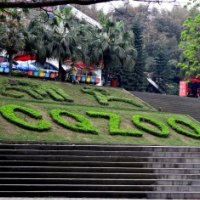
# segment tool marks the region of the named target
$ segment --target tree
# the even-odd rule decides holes
[[[71,9],[67,7],[63,9],[58,9],[54,11],[54,15],[44,23],[39,22],[34,19],[30,22],[28,30],[30,34],[29,35],[26,47],[26,52],[28,49],[32,52],[35,52],[38,61],[42,63],[46,62],[46,58],[53,58],[58,60],[59,64],[59,79],[64,81],[65,76],[65,72],[62,66],[64,59],[70,59],[73,61],[82,60],[86,61],[84,55],[87,53],[83,53],[86,48],[83,48],[83,44],[85,43],[85,39],[84,32],[86,31],[85,26],[88,26],[83,22],[79,22],[72,18]]]
[[[92,53],[91,56],[95,58],[99,61],[103,59],[104,63],[105,84],[107,84],[109,75],[114,77],[114,76],[118,74],[120,69],[129,68],[133,68],[135,63],[136,53],[136,51],[133,45],[133,33],[130,31],[126,31],[124,27],[123,21],[117,22],[110,18],[106,19],[106,17],[102,15],[100,18],[100,22],[103,28],[98,30],[99,33],[95,35],[91,42],[89,46],[90,53]]]
[[[132,90],[139,91],[144,91],[145,87],[145,83],[146,81],[144,73],[145,67],[145,63],[144,48],[142,32],[142,29],[138,22],[135,22],[134,26],[133,24],[133,29],[132,29],[135,36],[134,44],[137,51],[137,56],[134,69],[133,70],[133,78],[132,83],[133,87]]]
[[[181,67],[183,75],[186,78],[194,76],[200,77],[200,33],[199,35],[200,27],[200,14],[197,14],[194,18],[190,17],[186,19],[183,25],[183,26],[185,29],[181,34],[181,39],[180,46],[182,49],[183,50],[182,55],[182,62],[179,63],[180,68]]]
[[[25,45],[24,31],[24,27],[21,20],[22,20],[20,17],[20,13],[16,10],[10,10],[10,14],[9,15],[6,13],[1,13],[0,20],[0,47],[1,51],[6,51],[6,53],[8,56],[9,67],[10,69],[9,75],[11,75],[12,68],[13,64],[13,59],[14,55],[20,51],[22,51]]]

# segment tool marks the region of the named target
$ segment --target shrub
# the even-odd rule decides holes
[[[58,88],[57,90],[56,88],[57,93],[63,97],[65,101],[71,102],[75,102],[74,101],[69,95],[65,93],[62,89]]]
[[[39,84],[31,81],[19,79],[17,80],[13,80],[17,82],[15,83],[18,85],[29,87],[31,88],[35,87],[39,87]]]
[[[161,137],[167,137],[169,134],[169,130],[167,126],[166,125],[159,122],[155,120],[148,117],[143,116],[139,115],[134,115],[136,116],[132,116],[132,121],[134,125],[138,128],[147,132],[153,135]],[[140,123],[143,122],[141,121],[146,122],[153,125],[159,129],[161,131],[158,131],[149,127],[144,124]]]
[[[5,88],[3,88],[1,92],[1,93],[3,96],[7,96],[15,98],[23,98],[24,96],[24,94],[20,94],[13,92],[11,93],[7,92]]]
[[[43,97],[47,97],[47,92],[42,88],[34,88],[33,90],[37,93]]]
[[[132,136],[142,136],[143,133],[137,130],[130,130],[120,129],[121,119],[119,115],[110,113],[98,112],[91,111],[87,111],[86,114],[92,117],[100,118],[109,119],[109,133],[112,135],[120,135],[127,136],[125,135]]]
[[[142,108],[144,107],[140,104],[130,99],[125,98],[121,98],[110,96],[112,97],[108,97],[108,101],[116,101],[128,103],[137,107]]]
[[[189,121],[185,121],[181,119],[177,119],[177,118],[172,117],[168,119],[168,122],[169,126],[177,132],[183,135],[185,135],[193,138],[198,139],[200,138],[200,126]],[[186,130],[178,125],[179,124],[183,125],[191,129],[194,132],[190,132],[189,130]]]
[[[50,129],[51,128],[51,124],[48,122],[44,120],[42,120],[42,116],[39,112],[29,108],[16,105],[5,105],[0,107],[0,112],[4,118],[13,123],[23,128],[36,131],[45,131]],[[30,124],[22,119],[21,119],[15,115],[15,112],[18,111],[28,115],[29,116],[36,119],[40,119],[40,120],[36,125]]]
[[[107,106],[109,105],[109,101],[116,101],[128,103],[137,107],[143,108],[141,107],[144,107],[140,104],[130,99],[122,98],[111,96],[109,96],[109,93],[105,90],[101,88],[93,88],[85,87],[81,90],[85,93],[87,93],[94,96],[98,102],[99,104]]]
[[[98,134],[97,130],[94,128],[88,119],[80,115],[64,110],[59,110],[55,109],[51,111],[50,114],[53,120],[60,125],[64,127],[77,132],[81,132],[94,134]],[[67,121],[62,118],[62,115],[64,115],[72,118],[76,120],[77,122],[77,123],[73,125],[71,124]]]
[[[28,94],[35,99],[41,100],[43,99],[41,95],[37,94],[35,91],[30,88],[26,87],[28,88],[25,87],[17,86],[9,86],[5,87],[5,90],[3,94],[5,95],[7,90],[13,90],[27,93]],[[13,95],[15,96],[9,94],[9,95],[6,96],[12,96],[12,97],[16,96],[17,98],[21,98],[22,96],[21,97],[17,97],[17,95]]]
[[[62,101],[66,100],[53,89],[50,88],[50,89],[45,90],[47,91],[47,92],[53,100],[58,101]]]

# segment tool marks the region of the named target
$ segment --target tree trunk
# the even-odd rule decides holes
[[[9,76],[11,76],[11,73],[13,65],[13,61],[12,57],[13,55],[12,54],[8,54],[8,58],[9,68]]]
[[[108,54],[109,52],[108,51],[104,53],[104,75],[105,83],[104,83],[106,87],[108,85],[109,71],[109,67],[108,62],[109,64],[109,58]]]
[[[59,58],[59,72],[58,77],[59,81],[64,81],[65,79],[66,72],[65,71],[62,66],[63,63],[61,58],[60,60]]]

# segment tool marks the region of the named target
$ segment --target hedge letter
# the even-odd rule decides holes
[[[148,117],[137,115],[133,116],[132,117],[132,121],[134,125],[138,128],[147,132],[153,135],[161,137],[167,137],[169,135],[169,131],[168,127],[164,124],[157,121]],[[157,131],[141,123],[142,121],[145,122],[149,123],[149,124],[153,125],[159,129],[161,130],[159,131]]]
[[[97,130],[93,127],[89,120],[83,116],[70,112],[63,110],[59,110],[55,109],[50,112],[50,114],[53,120],[58,124],[63,126],[64,127],[77,132],[82,132],[87,133],[98,134]],[[62,118],[62,115],[64,115],[72,118],[76,120],[77,122],[77,123],[73,125],[68,122]]]
[[[42,116],[39,112],[34,110],[30,108],[24,107],[17,105],[5,105],[1,107],[0,108],[0,112],[4,118],[13,123],[23,128],[36,131],[45,131],[50,129],[51,128],[51,124],[49,122],[42,120]],[[36,119],[40,119],[37,124],[30,124],[22,119],[16,116],[15,113],[17,111],[18,111],[28,115],[29,116]]]
[[[137,130],[132,130],[120,129],[119,126],[120,128],[121,119],[119,115],[110,113],[99,112],[87,111],[86,114],[92,117],[101,118],[109,119],[109,133],[112,135],[120,135],[127,136],[125,135],[132,136],[142,136],[142,132],[141,132]]]
[[[168,119],[168,122],[169,126],[177,132],[183,135],[184,135],[198,139],[200,138],[200,126],[198,126],[198,125],[191,122],[182,120],[183,119],[179,119],[172,117]],[[191,129],[194,132],[190,132],[189,130],[186,130],[182,127],[177,124],[181,124]]]

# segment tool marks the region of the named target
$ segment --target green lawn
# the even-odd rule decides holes
[[[11,105],[19,105],[23,107],[31,108],[40,112],[43,119],[51,123],[52,127],[50,130],[39,132],[23,128],[10,122],[0,115],[0,139],[4,141],[40,141],[55,142],[78,143],[130,144],[161,145],[182,145],[199,146],[199,139],[195,139],[179,134],[167,125],[167,120],[171,117],[180,118],[187,121],[192,124],[195,124],[197,128],[200,128],[200,124],[190,117],[182,115],[178,115],[167,113],[158,112],[147,104],[141,101],[124,90],[112,88],[104,88],[81,84],[79,85],[74,85],[66,83],[62,83],[51,81],[45,81],[21,78],[22,79],[12,78],[11,82],[5,76],[0,76],[0,106]],[[165,138],[158,137],[144,131],[141,137],[121,135],[109,135],[109,120],[102,118],[95,118],[87,115],[86,111],[91,111],[116,114],[120,117],[121,121],[120,130],[140,130],[132,124],[132,116],[139,115],[153,119],[156,121],[165,125],[169,128],[170,132],[169,136]],[[50,111],[54,109],[58,109],[62,111],[66,111],[83,116],[89,120],[93,128],[97,130],[98,134],[85,133],[81,132],[76,132],[60,125],[53,121],[50,115]],[[39,120],[37,120],[19,111],[15,111],[15,116],[30,124],[37,124]],[[59,99],[52,98],[52,90],[54,93],[59,91],[62,89],[60,94],[64,95],[64,99]],[[77,124],[76,120],[68,116],[61,117],[67,122],[72,125]],[[160,131],[157,127],[143,121],[142,124],[156,131]],[[110,98],[118,101],[109,100],[105,106],[101,103]],[[192,130],[183,125],[179,126],[186,130],[192,132]],[[30,91],[38,91],[37,95],[30,93]],[[129,102],[121,102],[121,99],[125,99]],[[85,86],[90,88],[84,89],[86,92],[82,91]],[[79,123],[76,127],[82,127]],[[100,98],[100,103],[97,99]]]

